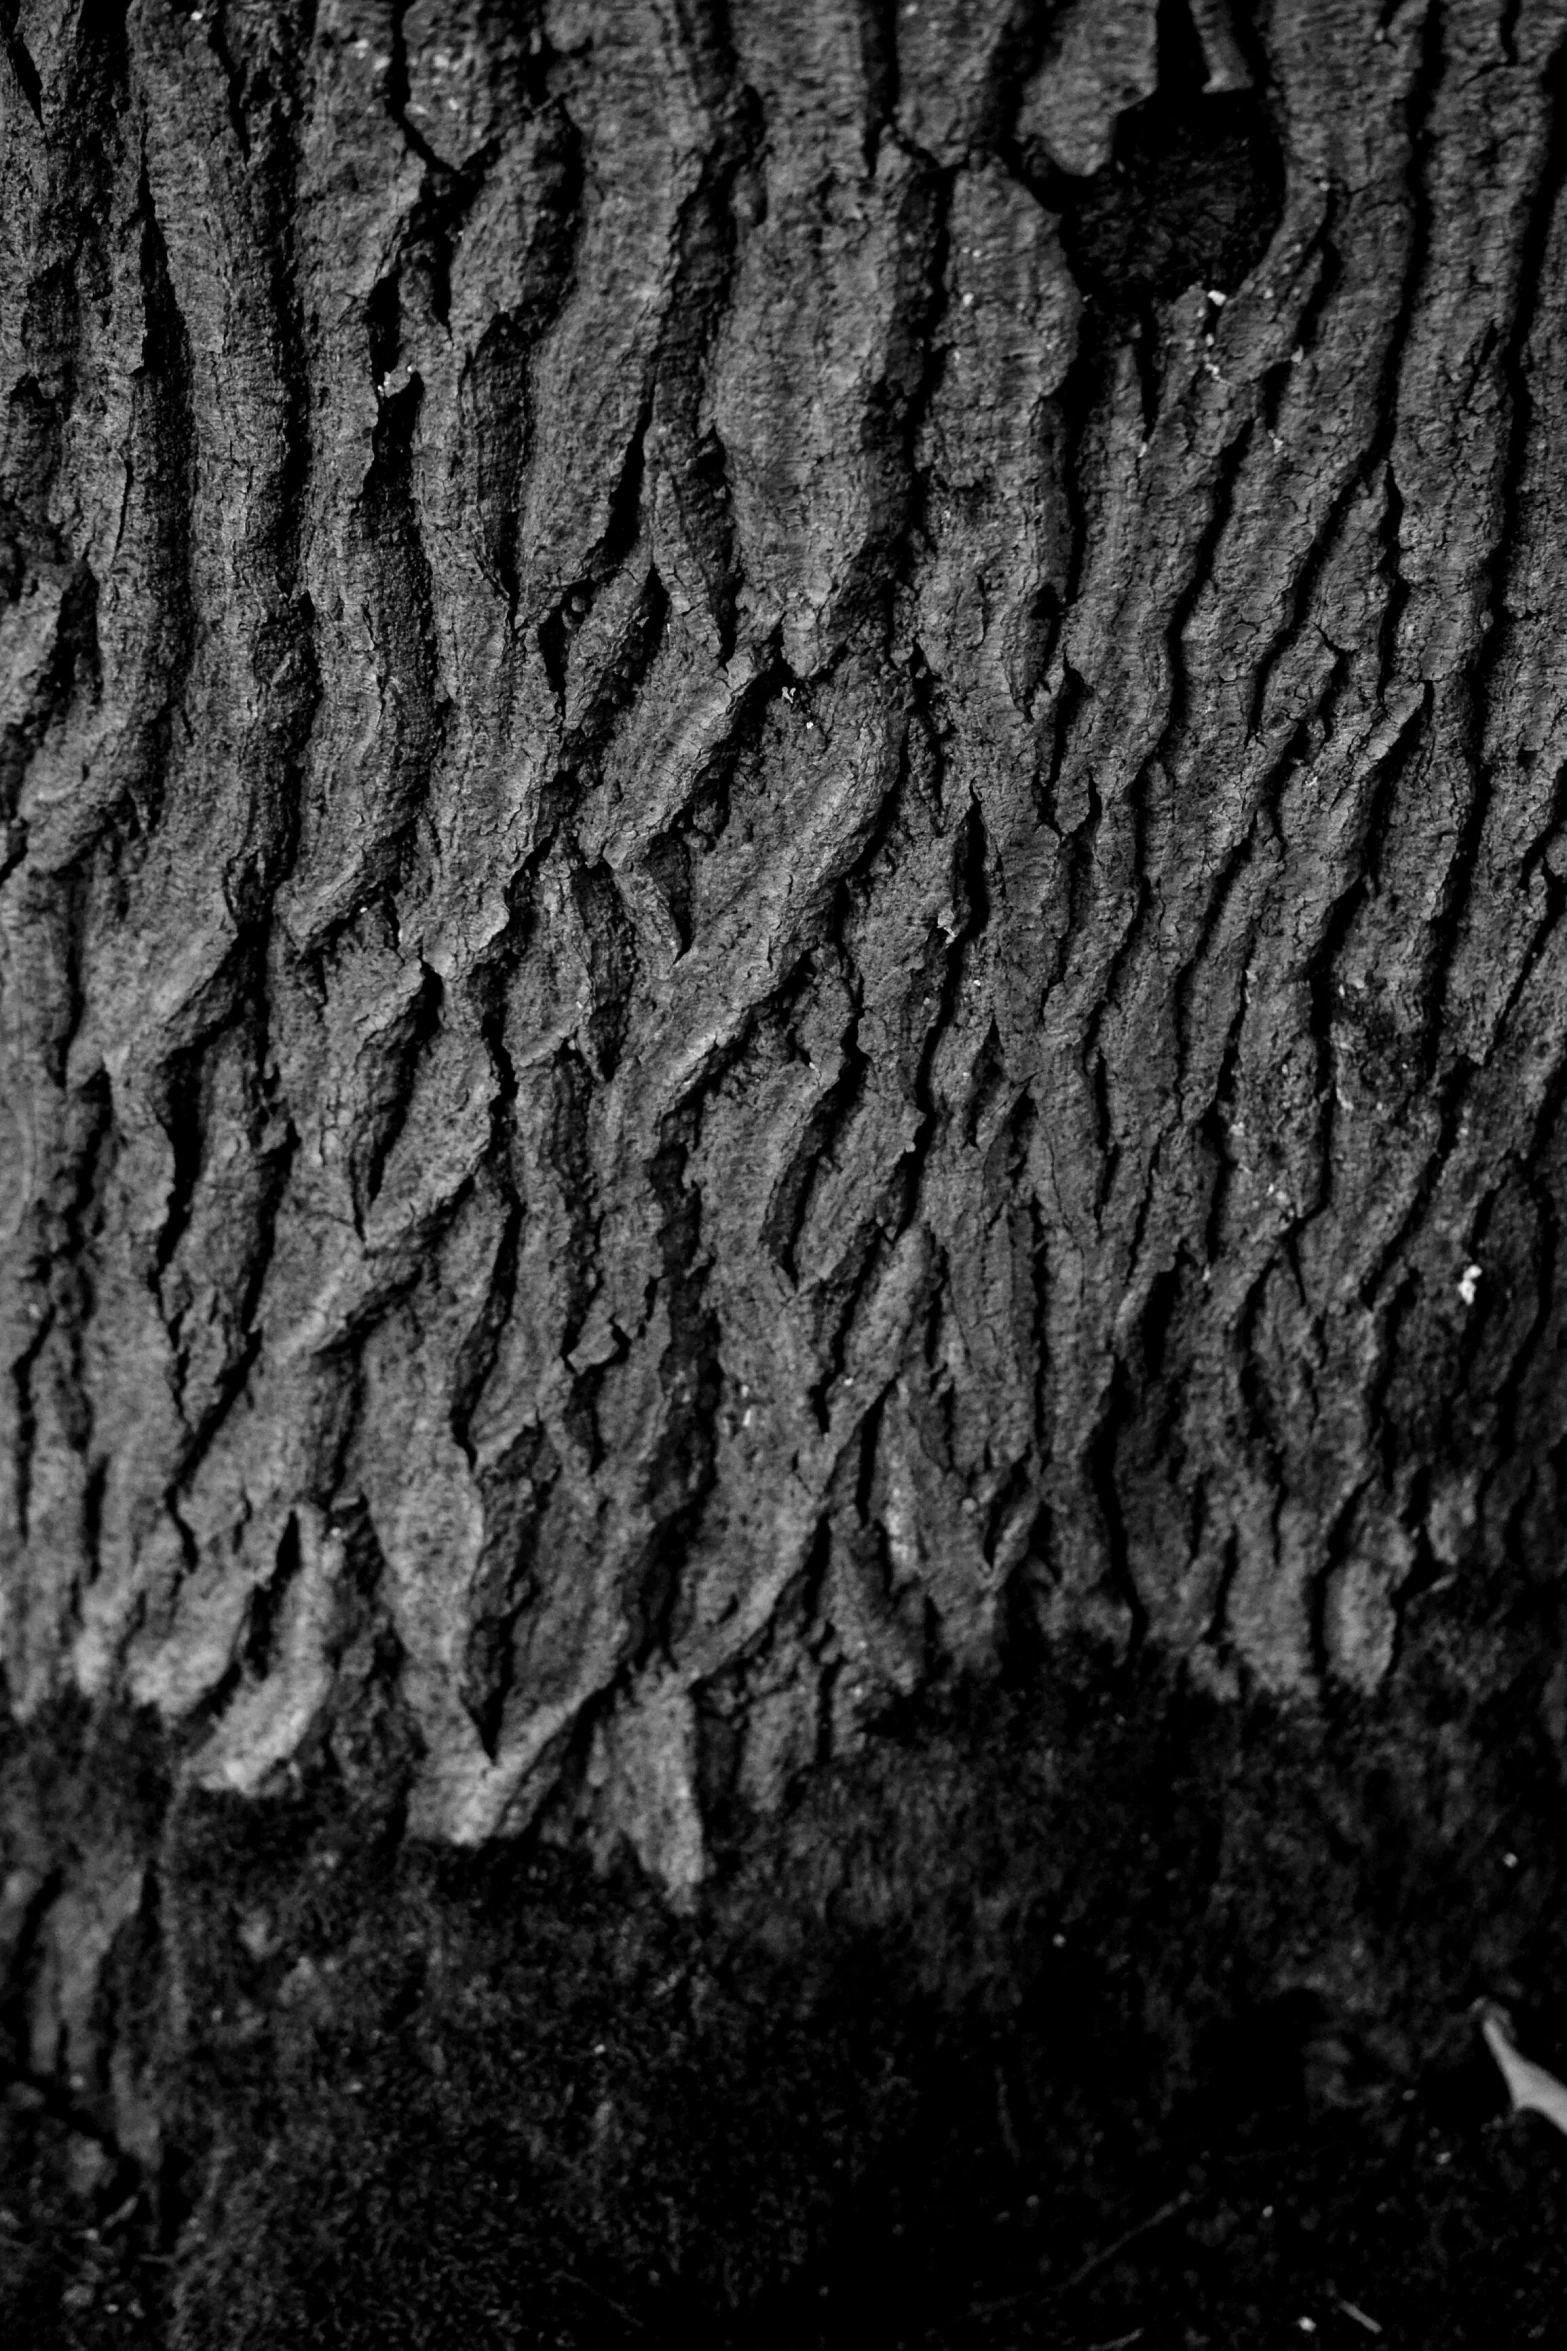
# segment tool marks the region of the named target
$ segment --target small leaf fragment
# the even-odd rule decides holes
[[[1497,2004],[1488,2002],[1479,2011],[1480,2030],[1502,2073],[1515,2113],[1526,2110],[1538,2112],[1567,2136],[1567,2087],[1542,2067],[1522,2056],[1514,2045],[1507,2013]]]

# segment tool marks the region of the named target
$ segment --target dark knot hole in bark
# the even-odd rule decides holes
[[[1184,8],[1162,10],[1158,86],[1150,96],[1118,117],[1109,164],[1085,179],[1059,175],[1052,198],[1063,210],[1062,233],[1068,259],[1081,288],[1114,315],[1129,318],[1195,284],[1229,294],[1264,255],[1278,225],[1285,191],[1282,154],[1266,101],[1257,87],[1215,87],[1208,59]]]

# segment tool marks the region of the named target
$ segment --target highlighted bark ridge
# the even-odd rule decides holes
[[[763,1812],[906,1693],[1075,1635],[1172,1652],[1213,1691],[1375,1692],[1456,1591],[1478,1623],[1559,1574],[1563,1021],[1559,556],[1564,456],[1559,11],[1470,0],[1424,10],[972,6],[469,4],[259,0],[218,12],[16,13],[1,54],[2,686],[0,1632],[13,1704],[123,1694],[185,1727],[199,1780],[258,1791],[338,1703],[371,1608],[423,1747],[413,1825],[468,1842],[522,1826],[550,1797],[686,1893],[702,1880],[706,1808],[734,1797]]]

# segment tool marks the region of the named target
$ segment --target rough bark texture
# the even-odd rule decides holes
[[[1036,1991],[1075,1869],[1109,1950],[1145,1843],[1194,1889],[1180,1937],[1137,1958],[1161,2063],[1191,2065],[1200,2019],[1296,1989],[1382,2021],[1379,2065],[1406,2080],[1425,2021],[1499,1979],[1519,1998],[1557,1888],[1567,1308],[1557,1242],[1567,1176],[1567,678],[1559,546],[1567,507],[1567,7],[1559,0],[1062,0],[412,0],[6,2],[0,9],[0,793],[0,1645],[9,1703],[0,1944],[19,2072],[166,2194],[175,2139],[207,2217],[186,2238],[185,2340],[221,2335],[238,2152],[330,2132],[289,2065],[346,2099],[356,2059],[298,2055],[330,2008],[321,1952],[411,1937],[435,1974],[409,1994],[364,1962],[354,2014],[455,2016],[469,1969],[509,2019],[634,1945],[650,2038],[615,2077],[646,2125],[529,2120],[536,2197],[537,2277],[578,2276],[586,2229],[625,2325],[666,2090],[653,1976],[716,1937],[807,1976],[844,1930],[910,1939],[890,2017]],[[707,2309],[752,2307],[809,2259],[814,2195],[756,2166],[785,2221],[724,2220],[724,2149],[768,2133],[740,2099],[657,2258]],[[530,1964],[482,1936],[494,1845],[576,1936]],[[690,2039],[692,2080],[788,2073],[740,1992]],[[1491,1944],[1455,1959],[1455,1900],[1533,1820],[1536,1851]],[[853,2168],[901,2129],[872,2024],[853,2026]],[[256,2085],[200,2018],[253,2011]],[[298,1909],[323,1851],[359,1902]],[[1407,1966],[1395,1953],[1422,1900],[1443,1913]],[[301,2340],[285,2297],[244,2341]],[[967,1904],[965,1958],[930,1921]],[[1386,1919],[1386,1816],[1405,1823]]]

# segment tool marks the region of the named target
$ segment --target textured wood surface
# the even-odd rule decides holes
[[[557,1788],[676,1892],[700,1881],[711,1789],[769,1811],[804,1766],[851,1750],[890,1699],[1031,1640],[1155,1644],[1220,1692],[1384,1685],[1414,1612],[1559,1574],[1563,1411],[1563,500],[1567,488],[1561,0],[1301,0],[1167,12],[1162,58],[1151,4],[748,0],[567,0],[541,7],[18,4],[0,11],[0,624],[5,848],[0,885],[0,1625],[12,1705],[127,1696],[182,1727],[202,1786],[256,1792],[295,1755],[355,1662],[349,1593],[376,1593],[424,1745],[412,1826],[469,1843],[521,1826]]]

